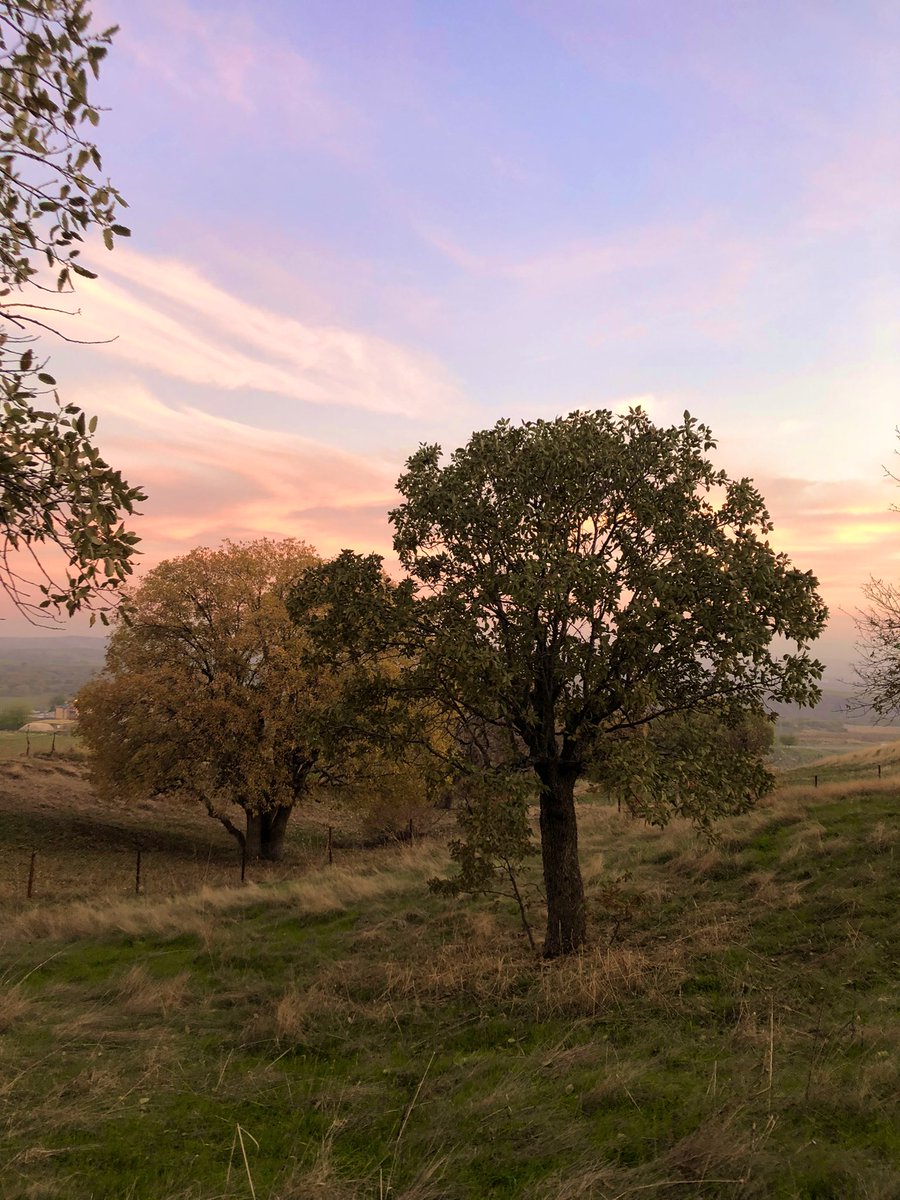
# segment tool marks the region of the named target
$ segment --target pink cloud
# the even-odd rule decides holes
[[[481,252],[466,246],[447,231],[424,226],[417,228],[422,239],[469,275],[509,283],[542,302],[551,297],[578,298],[585,312],[593,314],[595,331],[588,340],[594,345],[649,339],[663,321],[670,321],[674,314],[711,340],[728,342],[747,325],[743,299],[773,259],[775,245],[770,238],[753,240],[729,229],[717,217],[710,215],[683,222],[656,222],[620,230],[611,235],[563,242],[525,256]]]
[[[900,147],[895,132],[861,139],[856,137],[837,149],[811,173],[807,188],[804,219],[806,227],[812,234],[840,232],[864,228],[874,222],[887,219],[892,227],[896,225],[897,197],[900,192]]]
[[[257,536],[298,536],[314,543],[322,554],[331,554],[352,543],[355,548],[387,551],[391,545],[386,517],[400,466],[373,456],[363,457],[282,430],[265,430],[189,408],[173,408],[159,401],[143,384],[119,381],[72,398],[100,416],[100,443],[105,454],[132,480],[140,483],[150,496],[136,525],[146,559],[151,562],[200,544],[216,544],[226,537]]]
[[[188,382],[229,390],[259,390],[318,405],[343,405],[372,411],[413,416],[433,415],[453,408],[459,396],[443,367],[430,357],[374,335],[333,325],[312,325],[249,303],[212,283],[192,267],[178,261],[157,259],[123,247],[103,262],[104,276],[96,281],[80,280],[81,338],[117,338],[104,348],[104,353]]]
[[[862,585],[872,576],[896,577],[900,564],[900,515],[889,511],[890,499],[880,482],[869,484],[855,480],[824,482],[779,477],[769,478],[757,473],[755,482],[765,498],[775,526],[771,541],[776,548],[787,552],[796,567],[813,572],[819,580],[821,591],[833,612],[855,610],[862,601]]]

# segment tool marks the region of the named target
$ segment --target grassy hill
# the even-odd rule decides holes
[[[253,871],[249,886],[234,886],[234,850],[210,822],[180,809],[169,822],[153,805],[121,812],[94,801],[70,763],[0,766],[0,839],[15,881],[4,896],[0,1006],[0,1118],[5,1151],[0,1196],[151,1200],[239,1198],[617,1200],[634,1197],[889,1199],[900,1196],[900,995],[897,850],[900,795],[890,780],[786,788],[749,815],[728,823],[716,848],[699,842],[686,826],[651,831],[594,798],[581,803],[582,852],[591,898],[594,944],[582,957],[549,964],[534,960],[506,902],[468,904],[430,896],[424,881],[446,866],[442,838],[376,851],[340,851],[335,867],[322,866],[322,821],[343,819],[314,809],[298,817],[285,864]],[[147,844],[147,894],[130,898],[135,842]],[[37,840],[42,873],[34,901],[22,896],[27,853]]]

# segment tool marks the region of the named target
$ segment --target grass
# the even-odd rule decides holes
[[[93,910],[101,900],[107,906],[135,895],[137,849],[141,849],[141,892],[148,901],[226,887],[240,881],[241,862],[237,843],[203,809],[148,801],[126,806],[100,802],[90,791],[79,762],[60,755],[0,762],[0,902],[12,913],[31,906],[25,901],[32,854],[36,850],[33,894],[43,907],[80,901]],[[322,804],[310,804],[292,817],[283,864],[249,864],[246,878],[254,884],[296,879],[298,874],[325,861],[328,824],[335,829],[335,863],[348,862],[349,847],[363,840],[359,815]]]
[[[790,772],[810,780],[824,759],[830,760],[859,754],[857,762],[849,761],[849,767],[858,770],[877,765],[878,758],[872,756],[887,744],[892,755],[896,755],[900,730],[894,725],[861,725],[845,722],[838,717],[832,721],[810,720],[778,720],[771,760],[778,771]]]
[[[24,758],[30,747],[30,754],[39,758],[48,757],[53,746],[55,755],[62,757],[81,756],[81,746],[77,737],[69,733],[57,733],[54,744],[52,733],[40,732],[25,733],[20,731],[0,731],[0,760],[10,760]]]
[[[550,964],[533,960],[512,912],[503,905],[461,903],[429,895],[424,881],[446,865],[441,840],[350,855],[332,869],[303,856],[307,831],[300,819],[284,870],[243,887],[214,882],[188,888],[177,837],[157,848],[159,891],[130,899],[124,886],[92,897],[8,901],[0,965],[0,1127],[5,1154],[0,1197],[174,1200],[330,1198],[595,1200],[658,1197],[890,1200],[900,1195],[898,845],[899,790],[884,779],[881,785],[789,787],[721,829],[717,846],[701,844],[684,824],[654,832],[586,796],[580,808],[582,852],[592,911],[593,944],[584,955]],[[131,814],[137,824],[164,834],[156,809]],[[200,830],[183,813],[174,823],[185,839]],[[171,889],[162,889],[165,857],[173,857]],[[124,816],[107,812],[106,839]]]

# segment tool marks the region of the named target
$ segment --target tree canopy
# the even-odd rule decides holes
[[[0,0],[0,108],[4,117],[0,137],[0,585],[30,619],[97,606],[102,620],[130,571],[137,538],[123,524],[143,496],[103,459],[93,439],[96,422],[73,404],[61,403],[43,351],[33,343],[45,331],[73,341],[61,322],[70,314],[59,303],[72,290],[75,277],[96,277],[80,258],[90,234],[96,233],[109,250],[128,231],[116,218],[125,201],[102,173],[102,159],[90,132],[99,122],[99,112],[89,98],[89,77],[97,77],[115,30],[94,31],[84,0]]]
[[[341,735],[341,691],[337,674],[320,667],[311,672],[303,663],[303,634],[287,615],[283,598],[292,582],[319,559],[304,542],[260,540],[199,549],[156,566],[130,596],[129,622],[118,621],[110,641],[104,673],[79,692],[80,731],[90,750],[93,777],[101,792],[113,797],[178,795],[198,800],[254,855],[278,859],[291,810],[317,782],[337,776],[353,749]],[[243,831],[232,822],[233,804],[244,811]]]
[[[348,628],[363,636],[367,607],[374,639],[406,646],[403,680],[411,693],[429,696],[464,722],[496,733],[504,771],[530,773],[538,786],[547,920],[544,953],[551,956],[578,949],[586,938],[586,913],[578,854],[574,784],[591,766],[632,771],[647,814],[659,821],[680,810],[704,819],[748,802],[766,780],[749,770],[752,750],[707,759],[700,803],[693,797],[699,781],[680,751],[694,741],[684,727],[654,741],[640,736],[645,728],[684,713],[703,714],[729,727],[762,712],[768,700],[815,703],[822,666],[808,653],[827,616],[813,574],[796,569],[767,541],[773,525],[759,493],[749,479],[733,480],[711,463],[712,433],[687,413],[681,424],[658,428],[640,408],[621,415],[602,410],[513,426],[507,420],[476,434],[444,464],[438,445],[421,446],[397,484],[404,501],[391,513],[397,552],[409,578],[399,589],[377,585],[379,559],[345,554],[309,575],[303,601],[350,614]],[[316,638],[340,624],[321,619]]]

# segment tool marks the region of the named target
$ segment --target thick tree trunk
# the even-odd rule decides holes
[[[577,951],[585,945],[587,933],[586,908],[578,852],[577,826],[574,799],[574,786],[578,772],[550,764],[537,770],[541,781],[540,806],[540,823],[543,870],[547,902],[547,929],[543,950],[544,958],[552,958]]]
[[[246,812],[246,856],[248,860],[261,858],[270,861],[279,861],[283,858],[285,833],[289,817],[292,810],[291,806],[281,806],[261,813]]]
[[[281,806],[262,814],[262,832],[260,854],[262,858],[271,861],[279,861],[283,858],[286,827],[292,810],[290,806]]]

